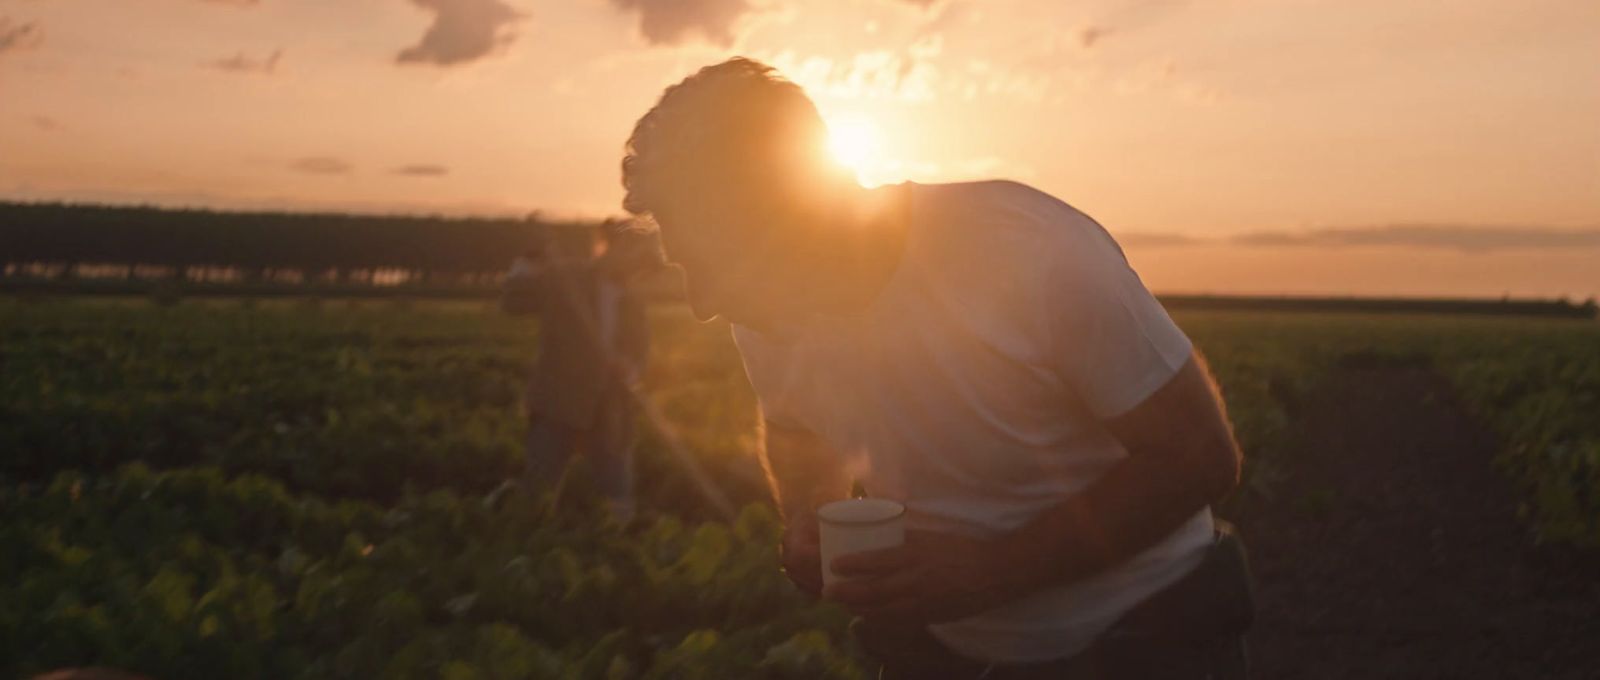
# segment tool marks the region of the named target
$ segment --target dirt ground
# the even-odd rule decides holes
[[[1254,678],[1600,678],[1600,555],[1533,545],[1531,534],[1517,517],[1517,501],[1507,480],[1491,466],[1496,439],[1464,412],[1442,380],[1417,367],[1348,363],[1294,409],[1296,445],[1284,456],[1283,478],[1270,488],[1271,498],[1249,495],[1234,514],[1249,547],[1259,589],[1259,617],[1250,639]]]

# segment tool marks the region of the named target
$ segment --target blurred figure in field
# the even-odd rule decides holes
[[[515,258],[507,275],[508,279],[524,279],[536,276],[543,254],[543,248],[532,248],[520,254]]]
[[[594,486],[607,498],[615,513],[623,519],[632,515],[634,507],[632,453],[636,437],[633,392],[644,372],[649,346],[645,304],[633,288],[637,279],[661,265],[661,254],[652,233],[630,229],[625,223],[608,223],[602,228],[595,258],[548,258],[533,279],[536,292],[540,350],[527,395],[529,418],[525,480],[536,488],[557,488],[574,454],[584,453]]]
[[[1109,233],[1087,215],[1041,191],[1009,180],[862,188],[850,171],[826,158],[828,129],[808,95],[767,66],[740,58],[709,66],[667,90],[631,133],[622,167],[628,211],[655,218],[669,257],[682,268],[692,309],[701,319],[726,316],[762,411],[762,460],[785,523],[781,564],[798,587],[846,605],[863,618],[855,630],[888,679],[1234,679],[1245,675],[1242,635],[1253,613],[1240,543],[1210,512],[1237,484],[1240,456],[1215,384],[1193,345],[1140,280]],[[907,543],[898,548],[845,555],[827,565],[846,579],[822,588],[816,508],[849,495],[852,483],[906,506]]]
[[[504,281],[500,305],[503,312],[515,315],[529,315],[538,313],[539,301],[539,274],[544,270],[547,247],[543,242],[518,255],[513,261]]]

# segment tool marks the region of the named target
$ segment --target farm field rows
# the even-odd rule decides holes
[[[520,472],[523,382],[536,345],[537,327],[475,303],[206,301],[162,307],[139,301],[63,300],[0,303],[0,543],[7,547],[0,561],[0,673],[12,677],[64,665],[99,663],[166,677],[598,678],[865,677],[845,630],[848,614],[797,595],[773,566],[777,528],[753,458],[754,404],[724,325],[697,325],[678,307],[654,309],[655,348],[647,390],[683,441],[743,511],[727,519],[705,505],[653,435],[640,443],[642,517],[626,525],[612,520],[579,489],[556,507],[505,482]],[[1295,443],[1291,423],[1298,406],[1330,368],[1352,361],[1422,365],[1448,379],[1471,410],[1504,438],[1500,466],[1524,493],[1529,531],[1544,541],[1600,545],[1600,407],[1600,326],[1587,322],[1490,318],[1211,312],[1175,315],[1207,356],[1223,387],[1247,460],[1245,492],[1270,496]]]

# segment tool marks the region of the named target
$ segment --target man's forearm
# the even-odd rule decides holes
[[[1085,578],[1128,559],[1166,537],[1212,501],[1213,491],[1195,483],[1193,478],[1161,459],[1131,457],[1119,463],[1088,488],[1042,514],[1002,541],[1002,548],[1009,553],[1021,576],[1016,585],[1023,592]]]
[[[1128,559],[1167,536],[1202,508],[1220,501],[1238,482],[1241,455],[1228,423],[1221,395],[1198,353],[1171,380],[1132,411],[1106,422],[1107,429],[1128,449],[1130,455],[1081,492],[1039,516],[1001,546],[1015,552],[1015,564],[1025,565],[1027,586],[1036,587],[1080,579]]]

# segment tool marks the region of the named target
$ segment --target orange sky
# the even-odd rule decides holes
[[[591,215],[617,212],[617,156],[633,121],[665,86],[701,65],[738,53],[772,62],[811,91],[830,120],[854,131],[865,181],[939,181],[997,176],[1027,181],[1085,209],[1118,235],[1151,287],[1167,291],[1588,296],[1600,291],[1600,4],[1591,0],[1131,0],[1068,2],[1049,0],[16,0],[0,0],[0,196],[260,207]]]

